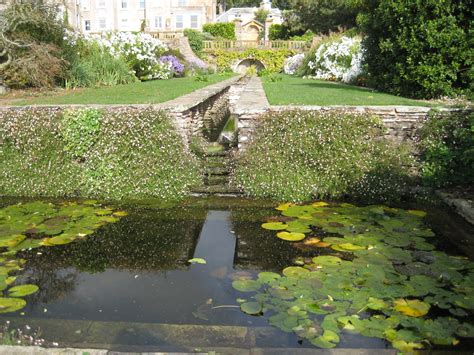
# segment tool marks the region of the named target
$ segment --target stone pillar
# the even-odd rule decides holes
[[[242,20],[240,18],[236,18],[234,21],[235,27],[235,33],[237,40],[241,40],[242,38]]]
[[[273,23],[273,17],[270,15],[268,15],[266,21],[265,19],[264,30],[264,37],[265,41],[268,41],[269,39],[269,33],[270,27]]]

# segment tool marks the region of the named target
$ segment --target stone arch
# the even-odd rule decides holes
[[[245,74],[248,69],[252,66],[256,66],[255,67],[258,73],[259,72],[264,69],[266,69],[266,67],[264,63],[257,59],[253,58],[246,58],[244,59],[240,59],[233,64],[232,69],[235,73]]]

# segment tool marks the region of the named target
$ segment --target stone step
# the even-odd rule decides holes
[[[224,175],[209,175],[211,176],[207,176],[205,180],[206,181],[206,185],[211,186],[218,185],[222,185],[226,186],[228,183],[228,176]]]
[[[190,189],[192,193],[202,194],[206,195],[207,194],[224,194],[241,195],[241,193],[238,189],[223,185],[214,185],[210,186],[196,186]]]
[[[226,166],[212,166],[206,165],[204,169],[204,171],[205,175],[210,176],[216,176],[214,175],[220,176],[225,175],[229,175],[230,171],[229,170]]]

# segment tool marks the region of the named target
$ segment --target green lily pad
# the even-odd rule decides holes
[[[263,283],[267,283],[275,280],[280,278],[282,277],[278,274],[273,272],[260,272],[258,275],[258,281]]]
[[[300,276],[310,272],[308,271],[310,270],[297,266],[292,266],[288,267],[283,270],[283,274],[286,276]]]
[[[14,312],[26,306],[26,301],[20,298],[10,298],[0,297],[0,313],[7,313]]]
[[[20,285],[12,287],[13,288],[8,289],[8,292],[9,296],[14,297],[21,297],[32,294],[38,291],[39,287],[35,285],[31,284],[23,284],[25,285]]]
[[[341,263],[343,261],[339,257],[327,255],[323,256],[314,257],[311,261],[315,264],[324,266],[329,265],[337,265]]]
[[[188,262],[192,264],[205,264],[207,263],[205,259],[201,258],[191,258],[193,259],[189,259]]]
[[[256,291],[260,289],[261,285],[259,282],[252,280],[245,279],[241,280],[236,280],[232,282],[232,284],[233,288],[241,292],[251,292]]]
[[[277,232],[277,237],[284,240],[289,241],[300,241],[304,239],[305,238],[305,234],[301,233],[285,232],[279,232],[278,234]]]
[[[312,344],[318,347],[323,348],[333,348],[337,346],[337,345],[325,339],[321,336],[313,339],[308,340],[312,343],[310,344]]]
[[[249,314],[250,315],[256,315],[261,313],[262,311],[262,307],[260,303],[256,302],[245,302],[240,305],[240,309],[245,313]]]
[[[289,226],[285,223],[281,222],[267,222],[269,223],[264,223],[260,226],[263,228],[269,230],[284,230]]]

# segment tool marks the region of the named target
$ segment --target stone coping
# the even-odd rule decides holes
[[[470,195],[466,192],[460,191],[455,191],[437,190],[436,193],[445,203],[451,207],[468,222],[474,225],[474,195]]]
[[[0,111],[4,111],[12,109],[19,109],[17,110],[36,108],[106,108],[110,109],[129,108],[139,108],[137,109],[151,108],[159,110],[167,110],[173,112],[183,112],[195,107],[204,102],[213,96],[221,92],[237,82],[243,77],[241,74],[214,84],[212,84],[179,97],[172,100],[161,103],[149,104],[46,104],[18,106],[6,105],[8,106],[0,106]]]

